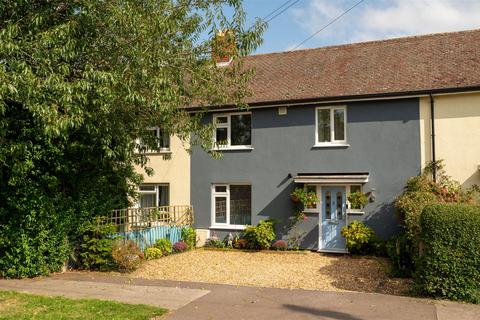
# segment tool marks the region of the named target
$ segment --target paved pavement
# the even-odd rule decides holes
[[[132,285],[127,282],[112,283],[101,281],[91,281],[57,280],[54,278],[37,278],[35,279],[13,280],[0,280],[0,290],[10,290],[42,295],[61,296],[72,298],[91,298],[105,300],[110,300],[134,304],[147,304],[165,308],[169,310],[175,310],[182,307],[210,292],[207,290],[182,288],[176,287]]]
[[[345,292],[330,292],[247,287],[173,281],[132,279],[126,277],[87,273],[65,273],[46,278],[20,281],[0,280],[0,289],[15,289],[14,286],[28,292],[44,294],[58,294],[65,295],[65,291],[76,292],[77,297],[108,298],[131,303],[145,303],[166,307],[173,311],[166,316],[166,320],[179,319],[193,319],[197,320],[208,319],[276,319],[307,319],[352,320],[380,319],[411,320],[417,319],[436,320],[480,320],[480,306],[441,301],[376,294]],[[95,295],[90,294],[93,290]]]

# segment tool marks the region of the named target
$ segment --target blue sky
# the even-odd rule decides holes
[[[441,32],[465,30],[480,28],[480,0],[364,0],[363,2],[335,23],[299,48],[312,48],[329,45],[390,38],[402,36]],[[303,40],[355,4],[359,0],[300,0],[296,4],[270,22],[269,27],[264,36],[264,43],[255,53],[264,53],[290,50]],[[263,17],[283,4],[287,0],[244,0],[244,8],[247,13],[247,26],[257,17]]]

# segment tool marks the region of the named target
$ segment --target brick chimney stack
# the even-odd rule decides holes
[[[232,60],[232,59],[236,52],[236,43],[234,34],[232,30],[218,30],[212,42],[212,58],[216,63],[216,65],[220,67],[223,66],[228,66]]]

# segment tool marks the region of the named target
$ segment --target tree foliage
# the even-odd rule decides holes
[[[94,216],[104,214],[113,208],[124,207],[135,193],[134,186],[142,180],[134,170],[134,165],[148,166],[145,154],[137,151],[136,138],[140,138],[152,149],[158,148],[158,142],[145,129],[157,125],[167,134],[174,134],[190,144],[210,148],[212,128],[200,124],[201,112],[193,117],[182,107],[191,105],[232,104],[242,105],[243,100],[249,93],[246,85],[253,72],[245,68],[237,57],[251,52],[259,43],[265,24],[259,21],[249,28],[244,25],[245,16],[239,0],[84,0],[64,1],[0,0],[0,273],[5,276],[18,277],[45,274],[59,269],[76,241],[80,238],[81,226]],[[211,40],[217,30],[226,30],[234,35],[236,46],[234,61],[228,68],[217,68],[210,54]]]

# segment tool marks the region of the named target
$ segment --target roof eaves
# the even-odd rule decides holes
[[[301,99],[288,99],[272,101],[262,101],[247,103],[249,107],[260,108],[264,108],[282,106],[301,105],[305,105],[317,103],[325,103],[329,102],[333,103],[346,102],[351,102],[372,99],[404,98],[424,96],[432,94],[452,93],[456,93],[476,91],[480,91],[480,85],[473,86],[469,86],[446,88],[426,89],[411,91],[393,92],[358,95],[321,97]],[[201,107],[196,106],[184,108],[190,112],[203,111],[219,111],[237,109],[236,105],[230,104],[228,105],[207,106]]]

